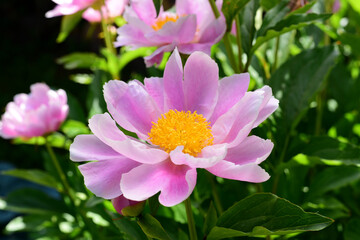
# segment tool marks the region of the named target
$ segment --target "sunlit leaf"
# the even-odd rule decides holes
[[[235,17],[240,11],[250,0],[224,0],[223,3],[222,7],[222,11],[226,19],[227,31],[230,31],[232,26],[232,23]]]
[[[1,172],[1,174],[16,177],[30,181],[38,184],[56,189],[58,189],[58,184],[54,178],[48,173],[44,171],[35,169],[14,169],[10,170]]]
[[[259,193],[250,196],[240,201],[223,213],[219,218],[216,225],[210,233],[207,239],[211,240],[228,238],[229,237],[248,236],[271,235],[280,235],[299,232],[312,231],[318,231],[330,225],[333,221],[328,218],[315,213],[306,212],[298,206],[286,200],[269,193]]]

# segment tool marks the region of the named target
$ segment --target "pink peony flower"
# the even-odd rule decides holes
[[[6,111],[2,116],[0,123],[0,136],[4,138],[9,138],[22,137],[29,138],[37,136],[43,136],[44,134],[56,131],[67,116],[69,108],[67,104],[67,97],[65,91],[61,89],[56,91],[52,90],[44,83],[36,83],[31,86],[31,92],[29,95],[25,94],[17,94],[14,98],[14,102],[7,103]]]
[[[249,74],[238,74],[218,80],[218,66],[209,56],[201,52],[195,52],[190,55],[183,70],[181,59],[176,48],[166,64],[163,78],[154,77],[145,79],[143,84],[136,80],[126,83],[116,80],[109,81],[104,87],[104,95],[111,117],[108,113],[95,115],[89,121],[89,126],[94,135],[78,135],[70,148],[70,158],[75,162],[96,160],[79,166],[80,170],[84,177],[87,188],[98,196],[111,200],[121,195],[133,201],[143,201],[159,192],[159,202],[165,206],[173,206],[188,198],[195,186],[197,175],[196,168],[203,168],[219,177],[251,182],[262,182],[267,180],[270,176],[258,165],[268,157],[273,147],[273,142],[254,136],[248,136],[251,130],[257,126],[278,108],[278,101],[272,95],[271,87],[266,86],[253,92],[248,92]],[[117,124],[129,131],[136,133],[140,140],[127,136],[118,128]]]
[[[54,9],[47,12],[45,16],[48,18],[64,15],[70,15],[82,10],[85,10],[82,17],[90,22],[101,22],[101,17],[100,8],[105,19],[114,18],[121,15],[123,13],[125,6],[128,2],[128,0],[105,0],[105,5],[103,5],[103,0],[52,0],[58,4]]]
[[[155,46],[159,48],[151,55],[144,59],[148,67],[156,63],[160,63],[164,52],[171,52],[176,46],[181,53],[189,54],[195,51],[201,51],[210,55],[211,46],[220,40],[225,32],[226,28],[225,20],[223,15],[216,20],[208,0],[182,0],[176,1],[176,12],[163,11],[161,8],[160,13],[156,17],[156,11],[152,0],[132,0],[131,7],[127,7],[124,14],[124,17],[128,23],[117,30],[119,35],[115,44],[116,47],[127,45],[136,48],[147,46]],[[222,1],[217,1],[217,5],[221,10]]]

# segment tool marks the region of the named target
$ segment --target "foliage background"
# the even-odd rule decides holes
[[[236,202],[257,191],[271,192],[275,190],[278,195],[302,207],[307,211],[314,212],[333,218],[335,222],[327,228],[319,232],[311,232],[283,238],[304,239],[358,239],[360,222],[360,148],[360,98],[358,93],[360,89],[359,63],[360,55],[358,44],[360,40],[360,12],[355,2],[343,0],[342,4],[347,6],[327,22],[321,22],[329,27],[325,35],[320,25],[303,27],[281,37],[277,67],[274,67],[274,51],[276,47],[276,40],[272,39],[258,49],[251,63],[252,88],[257,88],[265,84],[270,84],[281,101],[282,110],[273,118],[254,131],[257,136],[272,138],[276,145],[271,156],[263,165],[273,175],[271,180],[261,185],[243,183],[219,179],[215,183],[224,209],[228,208]],[[86,100],[91,89],[91,85],[81,85],[69,80],[69,76],[79,72],[91,73],[91,70],[65,70],[63,66],[56,63],[56,59],[72,52],[92,52],[99,53],[99,47],[103,44],[101,39],[86,36],[90,25],[82,20],[67,40],[60,44],[55,43],[60,27],[60,18],[45,19],[44,13],[55,6],[51,1],[39,0],[35,1],[5,0],[0,3],[2,18],[0,25],[2,31],[0,60],[3,85],[0,89],[0,107],[4,108],[15,94],[23,92],[28,93],[30,84],[43,81],[52,87],[66,89],[69,98],[70,110],[69,118],[87,124],[89,109]],[[21,144],[13,145],[11,141],[0,139],[0,170],[12,168],[53,170],[47,161],[48,157],[41,146]],[[210,205],[211,193],[208,188],[208,175],[200,170],[195,199],[195,216],[199,229],[203,222],[201,216],[206,214]],[[0,175],[0,196],[6,196],[9,192],[24,187],[44,191],[55,199],[61,199],[57,192],[16,178]],[[122,81],[147,76],[162,75],[161,71],[154,68],[146,70],[141,57],[129,64],[122,73]],[[185,218],[182,206],[167,210],[161,207],[159,220],[165,225],[170,217],[181,226],[177,237],[186,231]],[[91,196],[84,187],[81,176],[77,176],[74,164],[69,161],[67,150],[56,149],[64,168],[75,174],[71,180],[76,190]],[[225,54],[224,47],[220,42],[214,55],[219,65],[221,74],[231,74],[231,67],[221,56]],[[56,236],[63,240],[70,236],[59,232],[55,225],[63,220],[57,220],[54,225],[29,236]],[[0,211],[0,225],[3,229],[16,214]],[[117,231],[110,219],[110,227],[98,225],[104,235],[113,236]],[[11,236],[0,235],[1,239],[25,239],[30,234],[16,233]],[[102,217],[104,207],[98,202],[92,206]],[[41,218],[29,219],[27,227],[31,228]],[[319,12],[325,12],[326,0],[320,2]],[[321,113],[321,126],[317,129],[316,124]],[[346,25],[339,19],[344,17],[348,20]],[[166,225],[166,229],[173,229],[171,223]],[[249,50],[243,40],[244,51]],[[263,1],[252,1],[265,6]],[[101,30],[96,27],[94,36]],[[90,197],[83,203],[89,203],[89,199],[96,200]],[[128,223],[120,221],[120,225]]]

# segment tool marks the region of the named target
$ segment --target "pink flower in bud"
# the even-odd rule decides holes
[[[7,104],[6,111],[2,116],[0,123],[0,136],[4,138],[9,138],[22,137],[29,138],[37,136],[42,136],[46,134],[57,130],[67,116],[69,108],[67,104],[67,96],[64,90],[61,89],[56,91],[52,90],[44,83],[36,83],[31,86],[31,94],[19,94],[14,97],[14,101]]]

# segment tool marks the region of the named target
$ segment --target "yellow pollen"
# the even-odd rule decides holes
[[[157,123],[153,123],[151,130],[148,134],[152,144],[157,145],[165,151],[169,153],[178,146],[184,146],[183,152],[196,157],[201,151],[205,147],[213,144],[213,137],[209,123],[201,114],[194,113],[174,110],[170,110],[158,119]]]
[[[152,26],[152,28],[156,31],[160,30],[163,26],[166,23],[170,21],[175,22],[177,21],[179,17],[178,15],[173,15],[175,16],[167,16],[156,19],[155,23]]]

